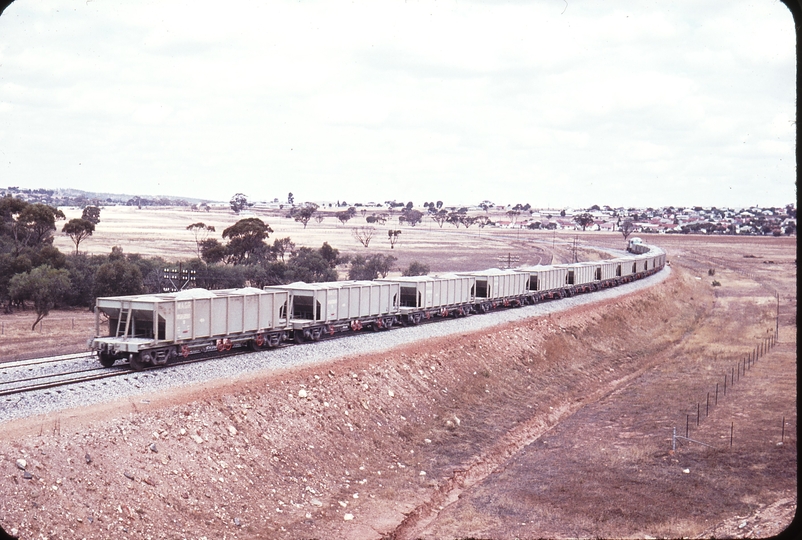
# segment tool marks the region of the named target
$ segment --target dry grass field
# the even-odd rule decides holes
[[[554,315],[376,354],[159,395],[0,425],[0,525],[25,537],[76,538],[523,538],[626,537],[751,538],[775,535],[789,525],[797,506],[796,238],[659,236],[644,239],[667,250],[672,277],[648,291]],[[395,250],[378,234],[376,249],[399,256],[399,267],[420,259],[439,271],[497,266],[497,258],[511,251],[525,263],[571,260],[574,237],[581,247],[623,248],[621,235],[461,229],[405,228]],[[193,242],[180,231],[190,223],[201,220],[221,229],[237,220],[233,215],[146,210],[121,209],[120,218],[105,210],[97,235],[86,242],[86,249],[106,253],[113,245],[148,254],[192,253]],[[290,236],[300,245],[318,246],[324,241],[348,253],[363,250],[350,236],[350,226],[310,223],[308,231],[286,218],[264,216],[279,237]],[[777,325],[780,342],[723,389],[722,383]],[[37,480],[24,480],[13,461],[26,455]],[[672,429],[684,436],[687,419],[691,438],[711,446],[681,440],[672,452]],[[65,325],[74,314],[51,314]],[[718,383],[718,401],[705,408]],[[158,232],[151,232],[145,223],[160,223]],[[50,316],[39,334],[48,334]]]
[[[93,336],[95,331],[95,316],[86,309],[64,310],[54,310],[38,324],[33,331],[31,327],[36,317],[33,308],[26,311],[16,311],[11,314],[0,314],[0,362],[28,359],[37,357],[82,352],[87,350],[87,340]]]
[[[299,246],[318,247],[327,242],[342,253],[355,254],[378,253],[393,255],[398,258],[397,269],[405,268],[414,260],[427,263],[434,272],[481,269],[500,266],[499,258],[510,254],[519,256],[521,264],[547,264],[555,252],[555,262],[568,262],[573,256],[571,249],[575,235],[580,237],[578,259],[587,260],[600,256],[595,251],[583,249],[585,234],[472,227],[468,229],[447,224],[440,228],[426,217],[423,223],[414,227],[397,225],[397,216],[384,225],[375,225],[376,233],[367,249],[352,237],[352,228],[368,225],[360,213],[345,224],[340,223],[330,211],[321,223],[311,219],[306,228],[286,215],[286,211],[249,211],[238,216],[229,210],[217,209],[206,212],[191,211],[187,208],[109,207],[103,209],[94,235],[80,245],[81,252],[108,254],[113,246],[121,246],[125,253],[139,253],[146,256],[160,256],[172,261],[197,257],[193,234],[185,228],[198,221],[215,227],[214,236],[220,240],[223,229],[246,217],[259,217],[274,230],[269,239],[289,237]],[[66,235],[56,235],[55,245],[64,252],[74,251],[74,245]],[[399,242],[391,250],[387,230],[402,230]],[[66,208],[64,212],[68,220],[81,215],[81,210]],[[618,242],[610,242],[620,249],[626,247],[621,235],[616,235]],[[507,218],[491,212],[490,217],[494,219]]]

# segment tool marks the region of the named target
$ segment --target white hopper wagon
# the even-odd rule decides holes
[[[474,301],[475,277],[471,276],[451,274],[432,276],[416,276],[392,278],[384,278],[376,281],[396,283],[400,286],[400,312],[403,322],[414,325],[419,323],[422,319],[430,319],[434,316],[445,317],[452,315],[466,315],[473,307]]]
[[[336,282],[310,283],[299,282],[283,285],[265,287],[264,291],[282,291],[290,294],[291,304],[289,309],[290,325],[296,342],[308,340],[318,341],[323,334],[330,334],[351,330],[360,330],[364,325],[376,330],[392,327],[399,312],[399,285],[395,283],[374,281],[338,281]]]
[[[510,305],[522,305],[525,301],[526,290],[528,279],[525,274],[514,270],[489,269],[489,270],[469,272],[460,272],[456,275],[465,276],[472,276],[476,279],[474,294],[476,306],[479,312],[487,312],[497,304]]]
[[[284,291],[267,292],[254,288],[221,290],[191,289],[174,293],[117,297],[101,297],[96,300],[96,330],[90,346],[99,353],[100,362],[107,367],[113,365],[117,359],[128,358],[132,368],[137,370],[149,365],[164,365],[170,358],[180,355],[184,356],[212,348],[223,350],[246,344],[255,350],[263,346],[277,346],[281,341],[287,325],[287,317],[281,311],[288,302],[288,293]],[[101,334],[101,316],[108,317],[108,330],[105,336]]]
[[[537,300],[544,298],[556,298],[564,296],[564,290],[568,272],[566,268],[552,266],[538,265],[517,268],[516,271],[521,273],[527,277],[527,288],[530,295],[536,292],[535,296]]]

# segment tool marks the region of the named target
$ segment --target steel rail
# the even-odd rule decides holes
[[[127,368],[128,364],[123,364],[109,368],[95,368],[91,370],[84,370],[59,374],[42,376],[1,383],[6,385],[38,378],[61,377],[88,371],[104,371],[102,373],[81,377],[65,379],[0,390],[0,397],[9,396],[40,390],[44,390],[99,380],[127,375],[137,375],[148,371],[157,370],[162,371],[166,368],[174,367],[199,362],[211,358],[225,358],[243,352],[238,350],[230,351],[201,353],[192,358],[184,359],[161,366],[149,366],[140,371],[134,371]]]
[[[130,373],[130,371],[124,369],[120,369],[112,372],[108,372],[82,377],[36,384],[8,389],[4,390],[0,390],[0,397],[15,395],[37,390],[42,390],[97,380],[107,378],[114,377]],[[57,377],[61,375],[54,375],[53,377]]]
[[[88,351],[81,353],[76,353],[46,357],[35,358],[24,360],[4,362],[0,360],[0,369],[9,369],[49,363],[55,363],[63,360],[78,359],[83,357],[90,358],[93,354]]]
[[[101,371],[105,371],[107,368],[99,367],[90,367],[92,368],[82,369],[74,371],[69,371],[58,373],[46,374],[20,378],[4,381],[0,381],[0,386],[8,385],[25,382],[71,375]]]

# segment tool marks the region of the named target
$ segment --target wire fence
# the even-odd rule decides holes
[[[677,428],[673,427],[672,442],[672,451],[676,450],[678,441],[686,441],[709,447],[714,447],[713,445],[691,438],[691,427],[699,427],[708,418],[718,405],[720,400],[725,399],[728,393],[732,394],[733,388],[741,383],[741,378],[746,376],[756,363],[777,345],[779,333],[776,329],[774,334],[760,340],[749,353],[732,365],[729,371],[721,374],[721,379],[706,394],[704,399],[696,402],[695,408],[686,414],[684,436],[677,433]],[[790,430],[786,430],[786,417],[783,416],[777,427],[780,437],[780,444],[784,444],[786,437],[790,434]],[[728,447],[732,448],[735,434],[734,422],[730,424]]]

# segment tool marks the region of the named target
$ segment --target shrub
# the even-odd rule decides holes
[[[407,269],[403,270],[402,275],[405,276],[420,276],[427,275],[430,271],[430,267],[426,264],[415,261],[413,261]]]

